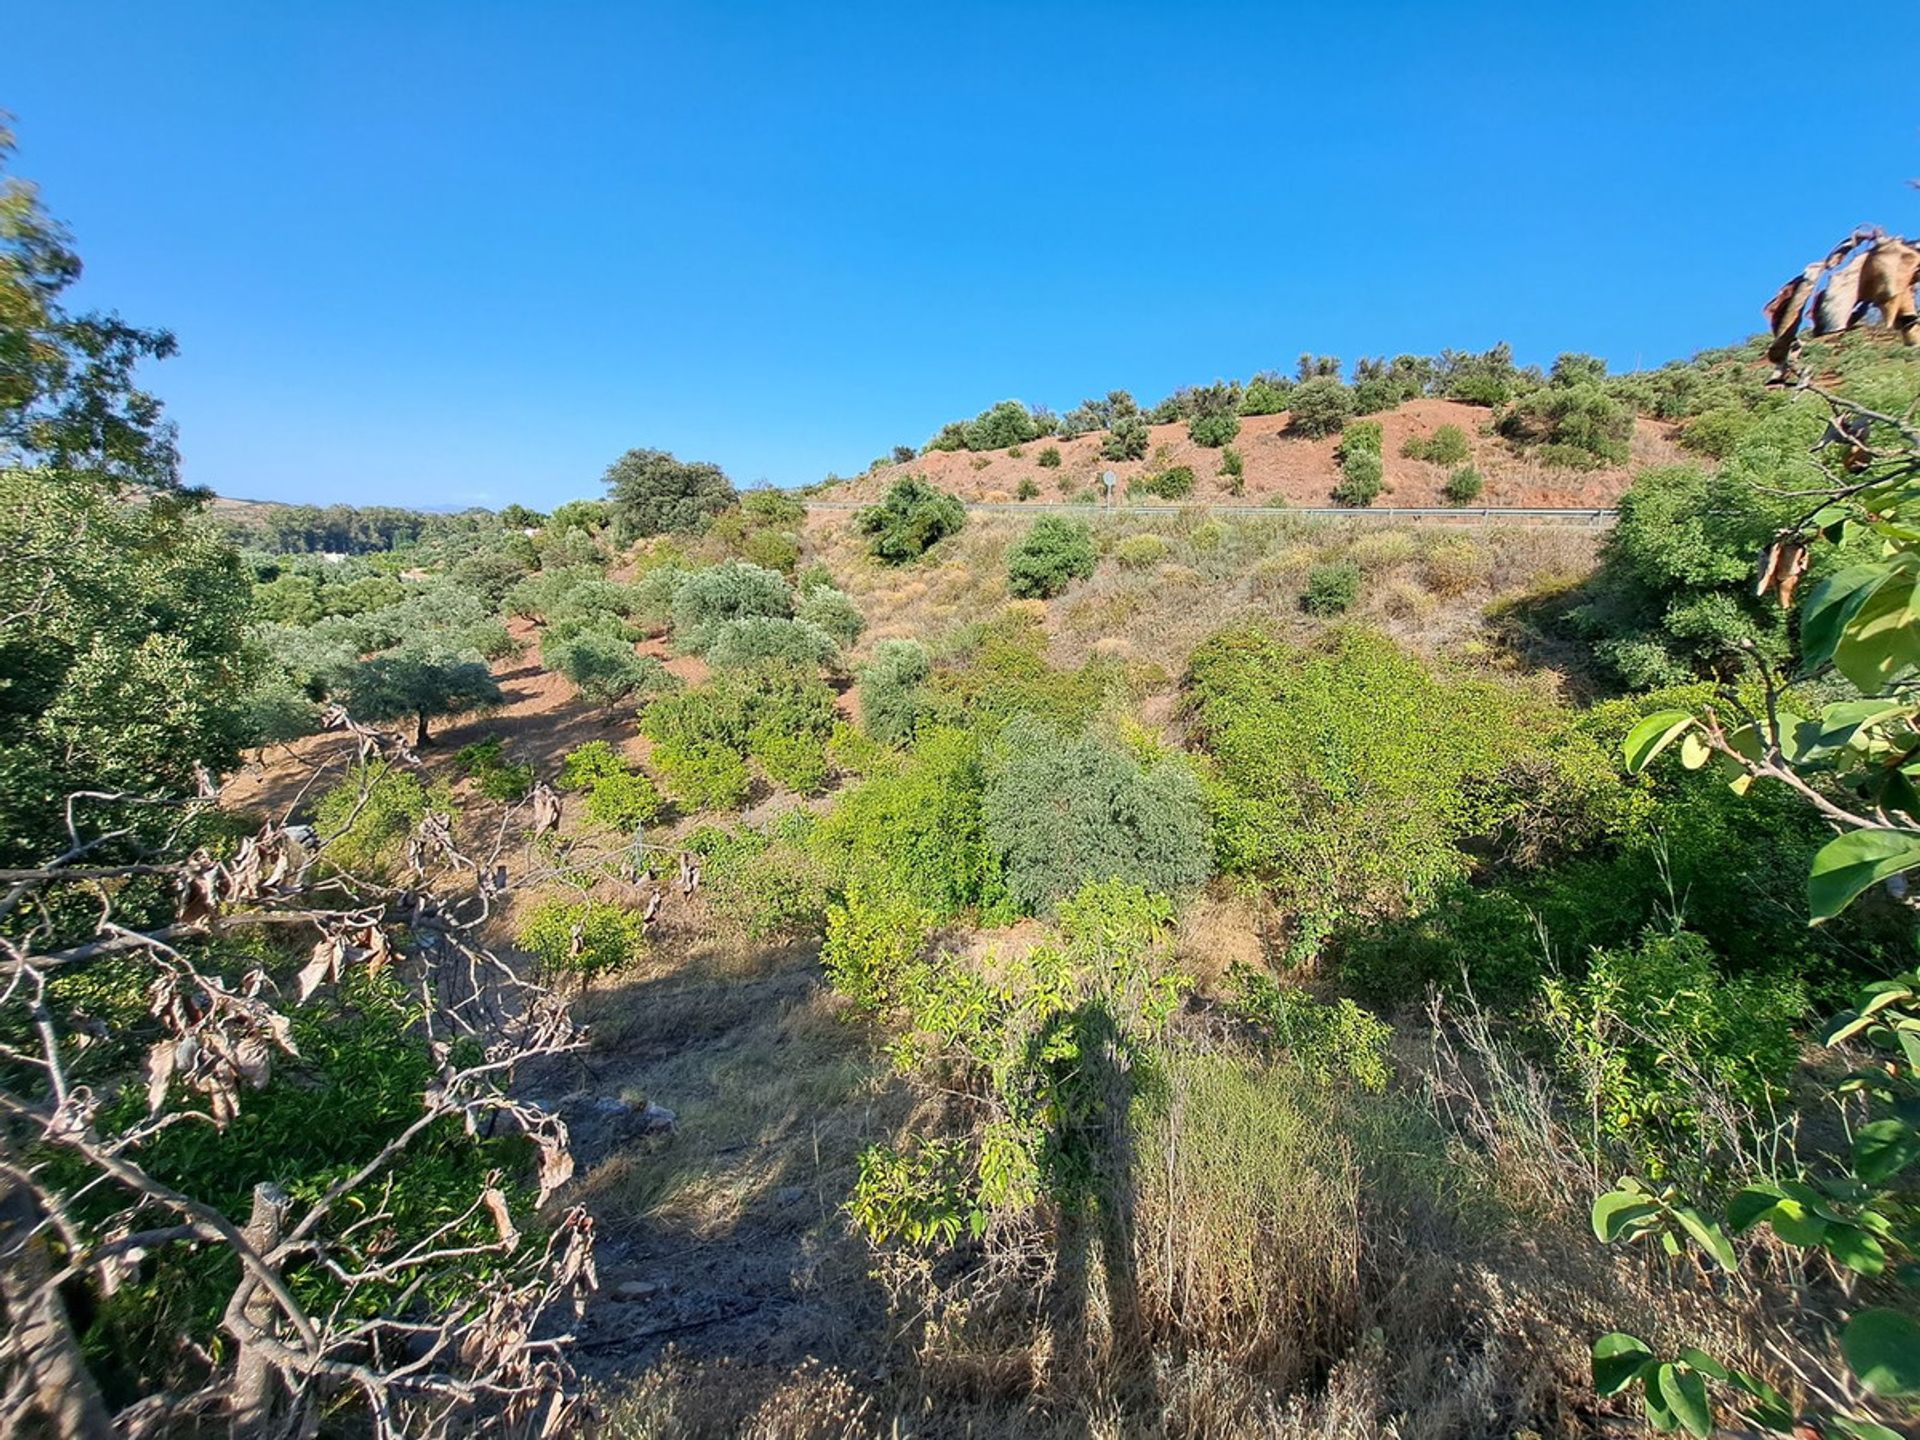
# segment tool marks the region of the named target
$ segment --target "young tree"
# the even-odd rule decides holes
[[[488,667],[469,651],[452,649],[427,641],[359,661],[333,688],[355,718],[377,721],[414,719],[414,745],[431,745],[429,719],[500,705],[503,696]]]
[[[721,467],[707,462],[681,462],[667,451],[633,448],[608,467],[605,478],[616,538],[623,544],[652,535],[697,529],[711,516],[737,503],[737,493]]]

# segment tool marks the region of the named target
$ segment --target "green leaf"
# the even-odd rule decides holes
[[[1658,1216],[1661,1209],[1642,1194],[1618,1190],[1599,1195],[1593,1203],[1591,1218],[1595,1236],[1604,1243],[1615,1243],[1624,1238],[1634,1238],[1642,1231],[1646,1222]]]
[[[1754,1184],[1744,1188],[1734,1196],[1727,1208],[1727,1224],[1736,1233],[1744,1233],[1766,1218],[1785,1196],[1777,1187],[1765,1184]]]
[[[1675,739],[1695,723],[1694,717],[1686,711],[1665,710],[1646,717],[1631,728],[1623,745],[1624,762],[1631,773],[1638,773]]]
[[[1920,664],[1920,630],[1909,610],[1916,590],[1911,572],[1891,575],[1847,617],[1832,655],[1835,664],[1862,692],[1883,693]]]
[[[1824,1243],[1829,1252],[1840,1263],[1860,1274],[1879,1275],[1886,1268],[1886,1254],[1882,1245],[1874,1236],[1859,1228],[1847,1225],[1829,1224]]]
[[[1889,1308],[1873,1308],[1861,1311],[1850,1320],[1841,1334],[1841,1348],[1849,1365],[1866,1389],[1879,1396],[1891,1398],[1920,1393],[1920,1323]]]
[[[1857,830],[1835,837],[1816,854],[1808,880],[1809,909],[1814,924],[1840,914],[1859,894],[1877,882],[1920,865],[1920,833],[1885,830]]]
[[[1789,1198],[1781,1200],[1767,1217],[1776,1235],[1785,1243],[1802,1248],[1819,1246],[1825,1238],[1826,1224],[1815,1216],[1808,1205],[1801,1201]]]
[[[1705,1378],[1696,1371],[1665,1362],[1656,1371],[1656,1385],[1667,1408],[1686,1430],[1700,1440],[1708,1440],[1712,1433],[1712,1419]]]
[[[1680,1358],[1693,1369],[1711,1378],[1722,1381],[1731,1381],[1733,1377],[1732,1372],[1704,1352],[1696,1348],[1689,1348],[1682,1351]]]
[[[1829,1423],[1839,1434],[1852,1437],[1856,1440],[1903,1440],[1897,1432],[1871,1421],[1861,1420],[1836,1415],[1829,1417]]]
[[[1719,1263],[1722,1269],[1731,1272],[1737,1268],[1738,1260],[1729,1240],[1720,1225],[1706,1219],[1698,1210],[1688,1206],[1672,1207],[1672,1213],[1689,1235]]]
[[[1920,1132],[1897,1119],[1882,1119],[1862,1126],[1855,1134],[1853,1145],[1853,1167],[1860,1178],[1870,1184],[1877,1184],[1892,1177],[1920,1156]]]
[[[1629,1387],[1653,1364],[1653,1356],[1649,1348],[1638,1338],[1622,1332],[1610,1332],[1596,1339],[1592,1348],[1593,1382],[1596,1393],[1603,1396],[1616,1394]]]
[[[1801,614],[1801,642],[1804,669],[1810,673],[1832,659],[1844,627],[1892,574],[1888,567],[1878,564],[1863,564],[1846,568],[1829,577],[1813,589],[1804,601]]]
[[[1680,751],[1681,763],[1685,769],[1694,770],[1702,768],[1714,754],[1703,737],[1697,730],[1688,732],[1682,740]]]

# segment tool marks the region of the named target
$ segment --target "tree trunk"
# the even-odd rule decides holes
[[[417,717],[415,743],[416,747],[425,747],[431,745],[432,741],[428,729],[428,713],[426,709],[422,708],[416,712]]]
[[[35,1380],[27,1406],[37,1406],[59,1440],[114,1440],[116,1433],[99,1387],[86,1366],[58,1287],[48,1283],[53,1272],[44,1234],[33,1232],[40,1215],[30,1195],[16,1184],[0,1178],[0,1302],[15,1348]],[[17,1414],[0,1414],[0,1428],[10,1435],[22,1429]]]
[[[267,1434],[272,1424],[276,1395],[276,1370],[258,1346],[242,1338],[236,1365],[231,1407],[231,1431],[236,1440]],[[254,1187],[251,1214],[244,1233],[248,1244],[262,1256],[278,1244],[289,1197],[276,1185],[261,1184]],[[276,1307],[271,1294],[243,1269],[240,1315],[256,1330],[266,1330],[272,1323]]]

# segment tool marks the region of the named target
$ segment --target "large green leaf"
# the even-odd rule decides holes
[[[1656,1384],[1667,1409],[1689,1433],[1701,1440],[1708,1440],[1712,1433],[1712,1418],[1705,1378],[1699,1372],[1672,1364],[1661,1364],[1656,1373]]]
[[[1920,626],[1911,610],[1915,595],[1914,576],[1909,572],[1890,576],[1847,620],[1833,653],[1835,665],[1864,693],[1877,694],[1887,691],[1895,682],[1920,667]]]
[[[1837,1261],[1858,1273],[1866,1275],[1877,1275],[1884,1271],[1887,1259],[1885,1249],[1877,1239],[1863,1230],[1847,1225],[1829,1224],[1825,1240],[1826,1247]]]
[[[1864,564],[1846,568],[1827,578],[1812,590],[1802,606],[1800,636],[1805,668],[1810,672],[1833,659],[1844,628],[1857,612],[1892,575],[1890,568],[1881,564]]]
[[[1687,711],[1665,710],[1646,717],[1631,728],[1622,746],[1626,765],[1630,772],[1638,773],[1675,739],[1695,723],[1694,717]]]
[[[1900,1120],[1888,1118],[1865,1124],[1855,1134],[1853,1148],[1854,1169],[1861,1179],[1875,1185],[1889,1178],[1920,1157],[1920,1133]]]
[[[1704,1217],[1698,1210],[1688,1206],[1676,1206],[1671,1210],[1674,1216],[1693,1239],[1717,1261],[1722,1269],[1730,1272],[1736,1269],[1738,1262],[1729,1240],[1720,1226]]]
[[[1593,1203],[1591,1221],[1597,1239],[1609,1244],[1637,1235],[1646,1222],[1659,1215],[1661,1209],[1643,1194],[1627,1191],[1617,1190],[1599,1195]]]
[[[1841,1347],[1850,1366],[1867,1390],[1884,1397],[1898,1397],[1920,1393],[1920,1322],[1889,1308],[1872,1308],[1858,1312],[1842,1331]]]
[[[1839,836],[1822,847],[1815,857],[1808,881],[1809,910],[1814,924],[1839,914],[1865,889],[1893,875],[1920,865],[1920,833],[1888,830],[1856,830]]]
[[[1653,1363],[1652,1353],[1645,1343],[1633,1336],[1622,1332],[1609,1332],[1596,1339],[1592,1348],[1593,1382],[1596,1393],[1603,1396],[1616,1394],[1625,1389],[1641,1376]]]

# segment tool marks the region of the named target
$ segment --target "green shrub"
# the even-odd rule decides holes
[[[629,764],[607,741],[595,740],[576,748],[564,758],[557,783],[562,790],[583,792],[585,812],[592,821],[619,832],[632,833],[659,818],[665,803],[650,778]]]
[[[842,899],[829,905],[820,960],[834,988],[867,1012],[882,1013],[893,1005],[902,977],[924,946],[936,917],[921,908],[909,894],[886,886],[857,880],[848,886]]]
[[[839,645],[823,629],[805,620],[762,616],[724,621],[713,629],[706,651],[706,659],[715,669],[738,668],[767,661],[777,661],[797,666],[817,668],[832,664],[839,656]]]
[[[1296,385],[1289,395],[1289,429],[1308,437],[1316,438],[1339,433],[1355,412],[1352,391],[1334,376],[1317,376]]]
[[[626,907],[602,901],[549,899],[534,906],[519,927],[518,944],[538,961],[541,977],[548,980],[577,975],[583,984],[596,976],[621,969],[643,956],[646,946],[641,915]]]
[[[1728,458],[1755,422],[1756,417],[1749,411],[1736,407],[1722,407],[1707,411],[1690,420],[1681,430],[1679,440],[1682,447],[1717,459]]]
[[[756,759],[773,782],[801,790],[815,789],[826,776],[825,744],[834,729],[834,693],[809,671],[789,665],[767,662],[745,669],[717,671],[707,683],[661,698],[641,716],[641,730],[654,742],[653,759],[672,791],[693,808],[735,808],[745,801],[752,787],[747,759]]]
[[[1163,538],[1154,534],[1141,534],[1127,537],[1115,547],[1114,554],[1117,562],[1125,568],[1138,569],[1156,565],[1166,560],[1171,553],[1172,546]]]
[[[1346,426],[1336,450],[1336,457],[1344,463],[1353,457],[1364,454],[1378,458],[1382,455],[1383,433],[1381,422],[1374,420],[1359,420]]]
[[[1176,501],[1189,497],[1194,491],[1194,475],[1191,467],[1184,465],[1168,466],[1148,476],[1138,478],[1129,484],[1129,493],[1144,493],[1163,500]]]
[[[676,645],[692,653],[704,653],[725,622],[754,617],[788,618],[792,610],[791,596],[785,577],[774,571],[742,561],[732,561],[688,573],[673,586],[671,609]]]
[[[911,740],[927,706],[926,683],[933,667],[924,646],[912,639],[887,639],[876,645],[872,658],[859,672],[858,691],[862,719],[868,734],[887,745],[903,744]]]
[[[856,513],[856,527],[870,538],[870,553],[886,564],[905,564],[917,559],[940,540],[959,531],[965,523],[965,509],[957,498],[932,486],[922,476],[908,476],[894,483],[880,503]]]
[[[1016,488],[1016,499],[1024,501],[1036,498],[1040,493],[1040,488],[1032,477],[1023,477]]]
[[[1124,880],[1159,894],[1180,895],[1202,885],[1212,869],[1206,811],[1200,786],[1182,756],[1160,752],[1143,761],[1111,749],[1085,733],[1077,735],[1029,716],[1018,716],[1006,727],[995,750],[983,803],[986,840],[1004,867],[1005,883],[1013,902],[1026,913],[1044,913],[1091,881]]]
[[[1219,474],[1227,479],[1229,493],[1238,496],[1244,492],[1244,461],[1240,452],[1230,444],[1222,450],[1221,463]]]
[[[1035,522],[1024,538],[1007,553],[1009,589],[1016,596],[1026,598],[1049,598],[1060,593],[1072,579],[1084,579],[1092,574],[1096,559],[1091,530],[1085,523],[1056,516],[1044,516]]]
[[[1240,413],[1244,416],[1261,416],[1281,413],[1288,409],[1294,383],[1289,377],[1265,373],[1255,376],[1245,388],[1241,396]]]
[[[1387,1053],[1393,1027],[1346,998],[1325,1004],[1303,990],[1278,984],[1270,975],[1237,961],[1229,970],[1229,1011],[1236,1019],[1253,1030],[1264,1047],[1283,1053],[1301,1070],[1323,1084],[1342,1078],[1371,1093],[1383,1093],[1389,1077]]]
[[[823,631],[842,647],[851,646],[865,629],[865,620],[859,608],[847,594],[827,583],[801,588],[802,598],[797,611],[798,619]]]
[[[1401,452],[1405,457],[1446,465],[1457,465],[1469,458],[1470,449],[1466,434],[1457,425],[1448,424],[1440,426],[1431,437],[1410,436],[1404,443]]]
[[[524,799],[533,786],[534,770],[530,763],[510,761],[505,757],[501,736],[493,735],[462,748],[453,756],[456,768],[473,780],[481,793],[486,797],[511,803]]]
[[[1473,465],[1461,465],[1453,471],[1443,489],[1443,495],[1449,504],[1462,505],[1469,503],[1480,496],[1484,487],[1483,477]]]
[[[1219,448],[1227,445],[1236,438],[1240,430],[1240,420],[1236,412],[1229,411],[1196,414],[1189,422],[1189,437],[1194,443],[1211,448]]]
[[[669,689],[676,681],[654,657],[638,655],[629,640],[602,630],[589,629],[567,636],[542,639],[543,663],[567,680],[584,701],[608,711],[623,701],[632,700]]]
[[[605,475],[613,526],[620,543],[667,532],[696,530],[712,516],[735,505],[737,493],[720,467],[704,462],[681,462],[668,452],[651,449],[632,449],[610,465]]]
[[[1370,506],[1383,489],[1383,463],[1378,453],[1370,450],[1359,450],[1344,457],[1342,461],[1342,478],[1333,491],[1333,497],[1339,504],[1358,507]]]
[[[386,878],[399,860],[407,839],[431,809],[449,814],[454,809],[450,795],[438,785],[430,793],[417,776],[376,759],[359,768],[324,793],[316,804],[315,821],[324,860],[350,875],[377,880]]]
[[[811,818],[801,811],[786,816],[802,823],[781,826],[771,835],[749,830],[727,832],[706,826],[687,838],[687,848],[702,856],[702,890],[713,913],[738,924],[748,939],[797,938],[821,933],[828,907],[828,878],[824,866],[805,844]]]
[[[1647,933],[1636,945],[1595,953],[1581,980],[1550,978],[1544,984],[1544,1015],[1562,1068],[1601,1134],[1626,1146],[1636,1166],[1662,1179],[1674,1155],[1697,1154],[1717,1124],[1712,1105],[1721,1096],[1732,1099],[1754,1119],[1767,1124],[1800,1057],[1794,1023],[1807,1009],[1806,991],[1794,980],[1770,977],[1731,977],[1720,972],[1706,940],[1683,929]]]
[[[1437,394],[1467,403],[1492,407],[1503,405],[1523,387],[1523,377],[1513,363],[1511,345],[1501,342],[1482,354],[1444,350],[1437,359],[1433,391]]]
[[[1314,565],[1309,572],[1307,585],[1302,597],[1302,607],[1310,614],[1325,617],[1339,614],[1351,608],[1358,597],[1361,579],[1358,567],[1347,560]]]
[[[1062,463],[1062,456],[1058,447],[1049,445],[1041,449],[1036,456],[1036,464],[1043,468],[1058,468]]]
[[[1550,385],[1515,400],[1495,424],[1499,433],[1516,443],[1538,446],[1541,461],[1578,467],[1626,463],[1635,420],[1630,407],[1612,397],[1601,385],[1589,382]]]
[[[1007,400],[993,406],[965,424],[962,435],[965,448],[974,451],[1002,449],[1039,438],[1049,431],[1037,415],[1018,401]]]
[[[1102,458],[1115,461],[1135,460],[1145,457],[1150,444],[1150,432],[1146,419],[1135,410],[1116,415],[1111,420],[1101,447]]]

